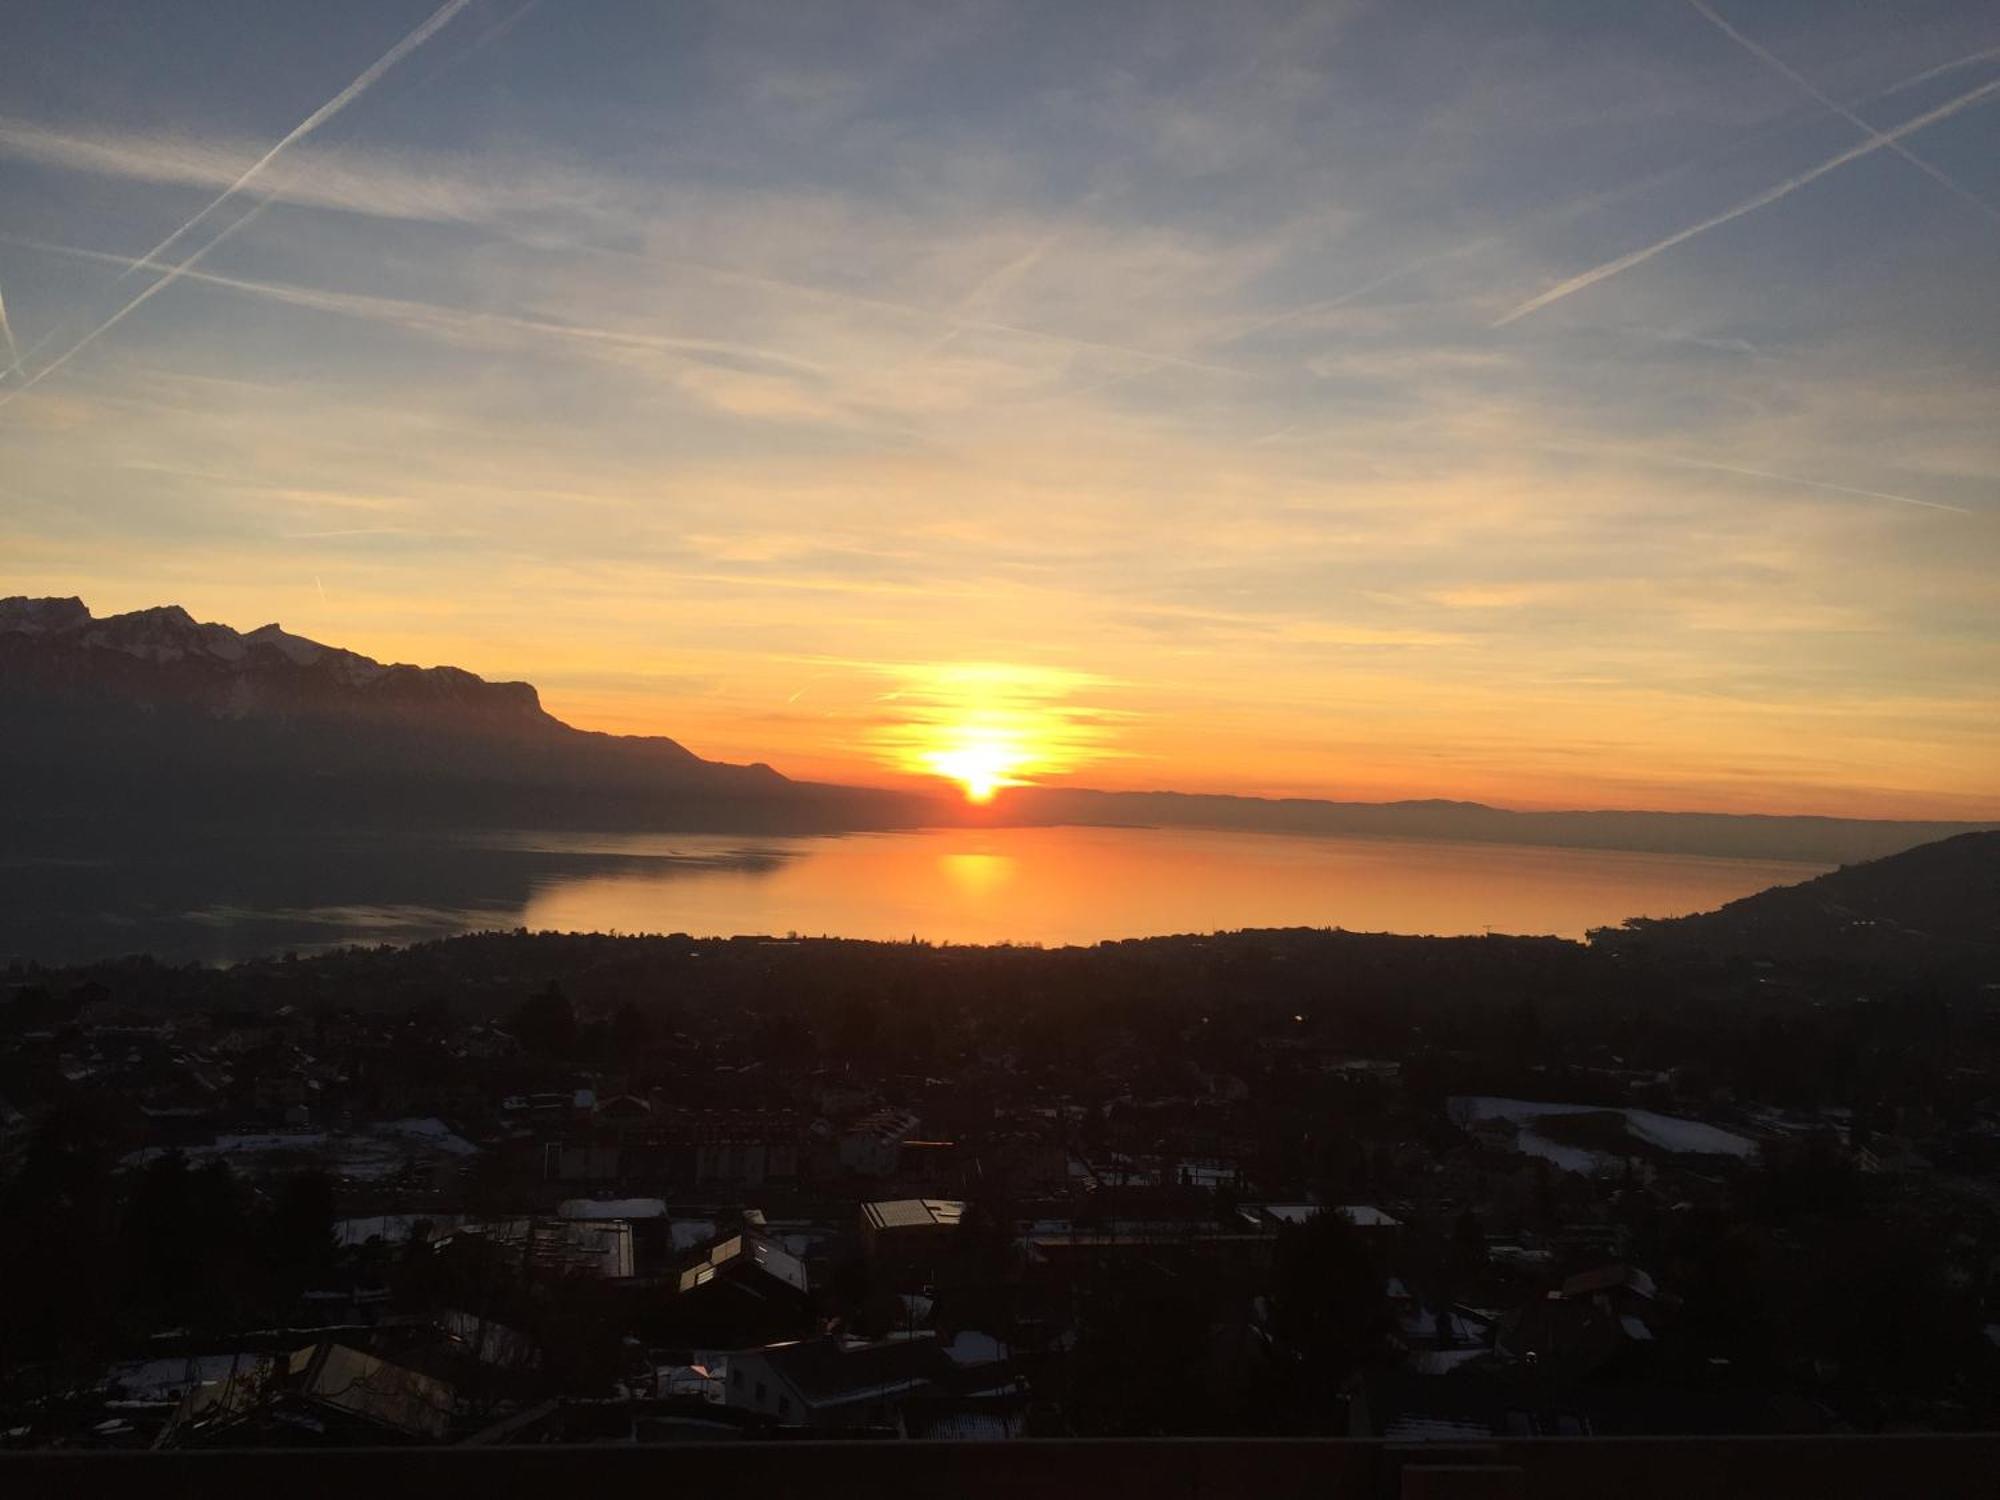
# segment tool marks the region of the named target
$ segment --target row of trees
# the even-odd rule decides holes
[[[170,1151],[130,1171],[116,1172],[114,1136],[100,1116],[85,1108],[65,1108],[49,1114],[36,1129],[18,1169],[0,1190],[0,1376],[27,1385],[30,1394],[45,1394],[99,1374],[107,1358],[136,1339],[167,1329],[214,1334],[285,1319],[304,1290],[322,1283],[335,1267],[334,1184],[321,1172],[303,1171],[278,1181],[268,1193],[255,1191],[221,1162],[197,1166]]]

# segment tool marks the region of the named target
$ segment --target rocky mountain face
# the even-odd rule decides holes
[[[288,633],[274,623],[243,634],[222,624],[198,623],[180,606],[165,606],[97,619],[80,600],[15,598],[0,600],[0,680],[9,692],[31,692],[64,698],[186,708],[228,719],[338,717],[389,719],[446,730],[531,734],[574,733],[542,710],[535,688],[525,683],[491,683],[458,668],[388,665]],[[664,739],[651,742],[660,752],[695,759],[676,743]]]
[[[0,599],[0,816],[33,820],[81,816],[145,821],[307,824],[805,829],[908,821],[892,798],[792,783],[765,765],[738,766],[703,760],[672,739],[579,731],[548,714],[530,684],[489,682],[457,668],[386,664],[267,625],[248,632],[197,620],[175,605],[97,619],[79,599]]]

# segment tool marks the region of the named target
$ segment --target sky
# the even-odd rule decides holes
[[[81,595],[99,614],[169,602],[245,629],[268,622],[377,656],[536,682],[550,711],[584,727],[675,736],[700,754],[852,783],[907,784],[913,777],[1356,798],[1452,796],[1504,804],[2000,817],[2000,11],[1988,4],[1652,0],[1623,4],[636,3],[632,0],[216,0],[180,5],[17,6],[0,64],[0,593]]]

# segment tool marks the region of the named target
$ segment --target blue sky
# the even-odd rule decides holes
[[[429,4],[42,5],[12,18],[0,76],[0,280],[20,365],[0,382],[0,588],[81,594],[101,611],[170,600],[246,627],[268,620],[380,654],[532,679],[575,722],[674,733],[705,753],[870,780],[920,769],[923,736],[973,718],[1028,742],[1022,774],[1105,784],[1346,795],[1457,794],[1505,802],[2000,813],[2000,410],[2000,12],[1979,4],[959,5],[701,5],[473,0],[161,254],[131,267],[438,11]],[[131,300],[197,251],[185,272],[107,327]]]

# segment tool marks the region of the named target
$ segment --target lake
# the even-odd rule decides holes
[[[1789,863],[1501,845],[1177,830],[1066,827],[923,831],[802,838],[509,834],[447,839],[184,841],[167,850],[15,855],[0,866],[0,954],[58,962],[136,952],[219,963],[356,942],[406,942],[488,928],[722,935],[765,933],[944,942],[1061,944],[1248,927],[1309,926],[1444,936],[1493,932],[1572,936],[1631,917],[1680,915],[1821,873],[1822,867]]]

